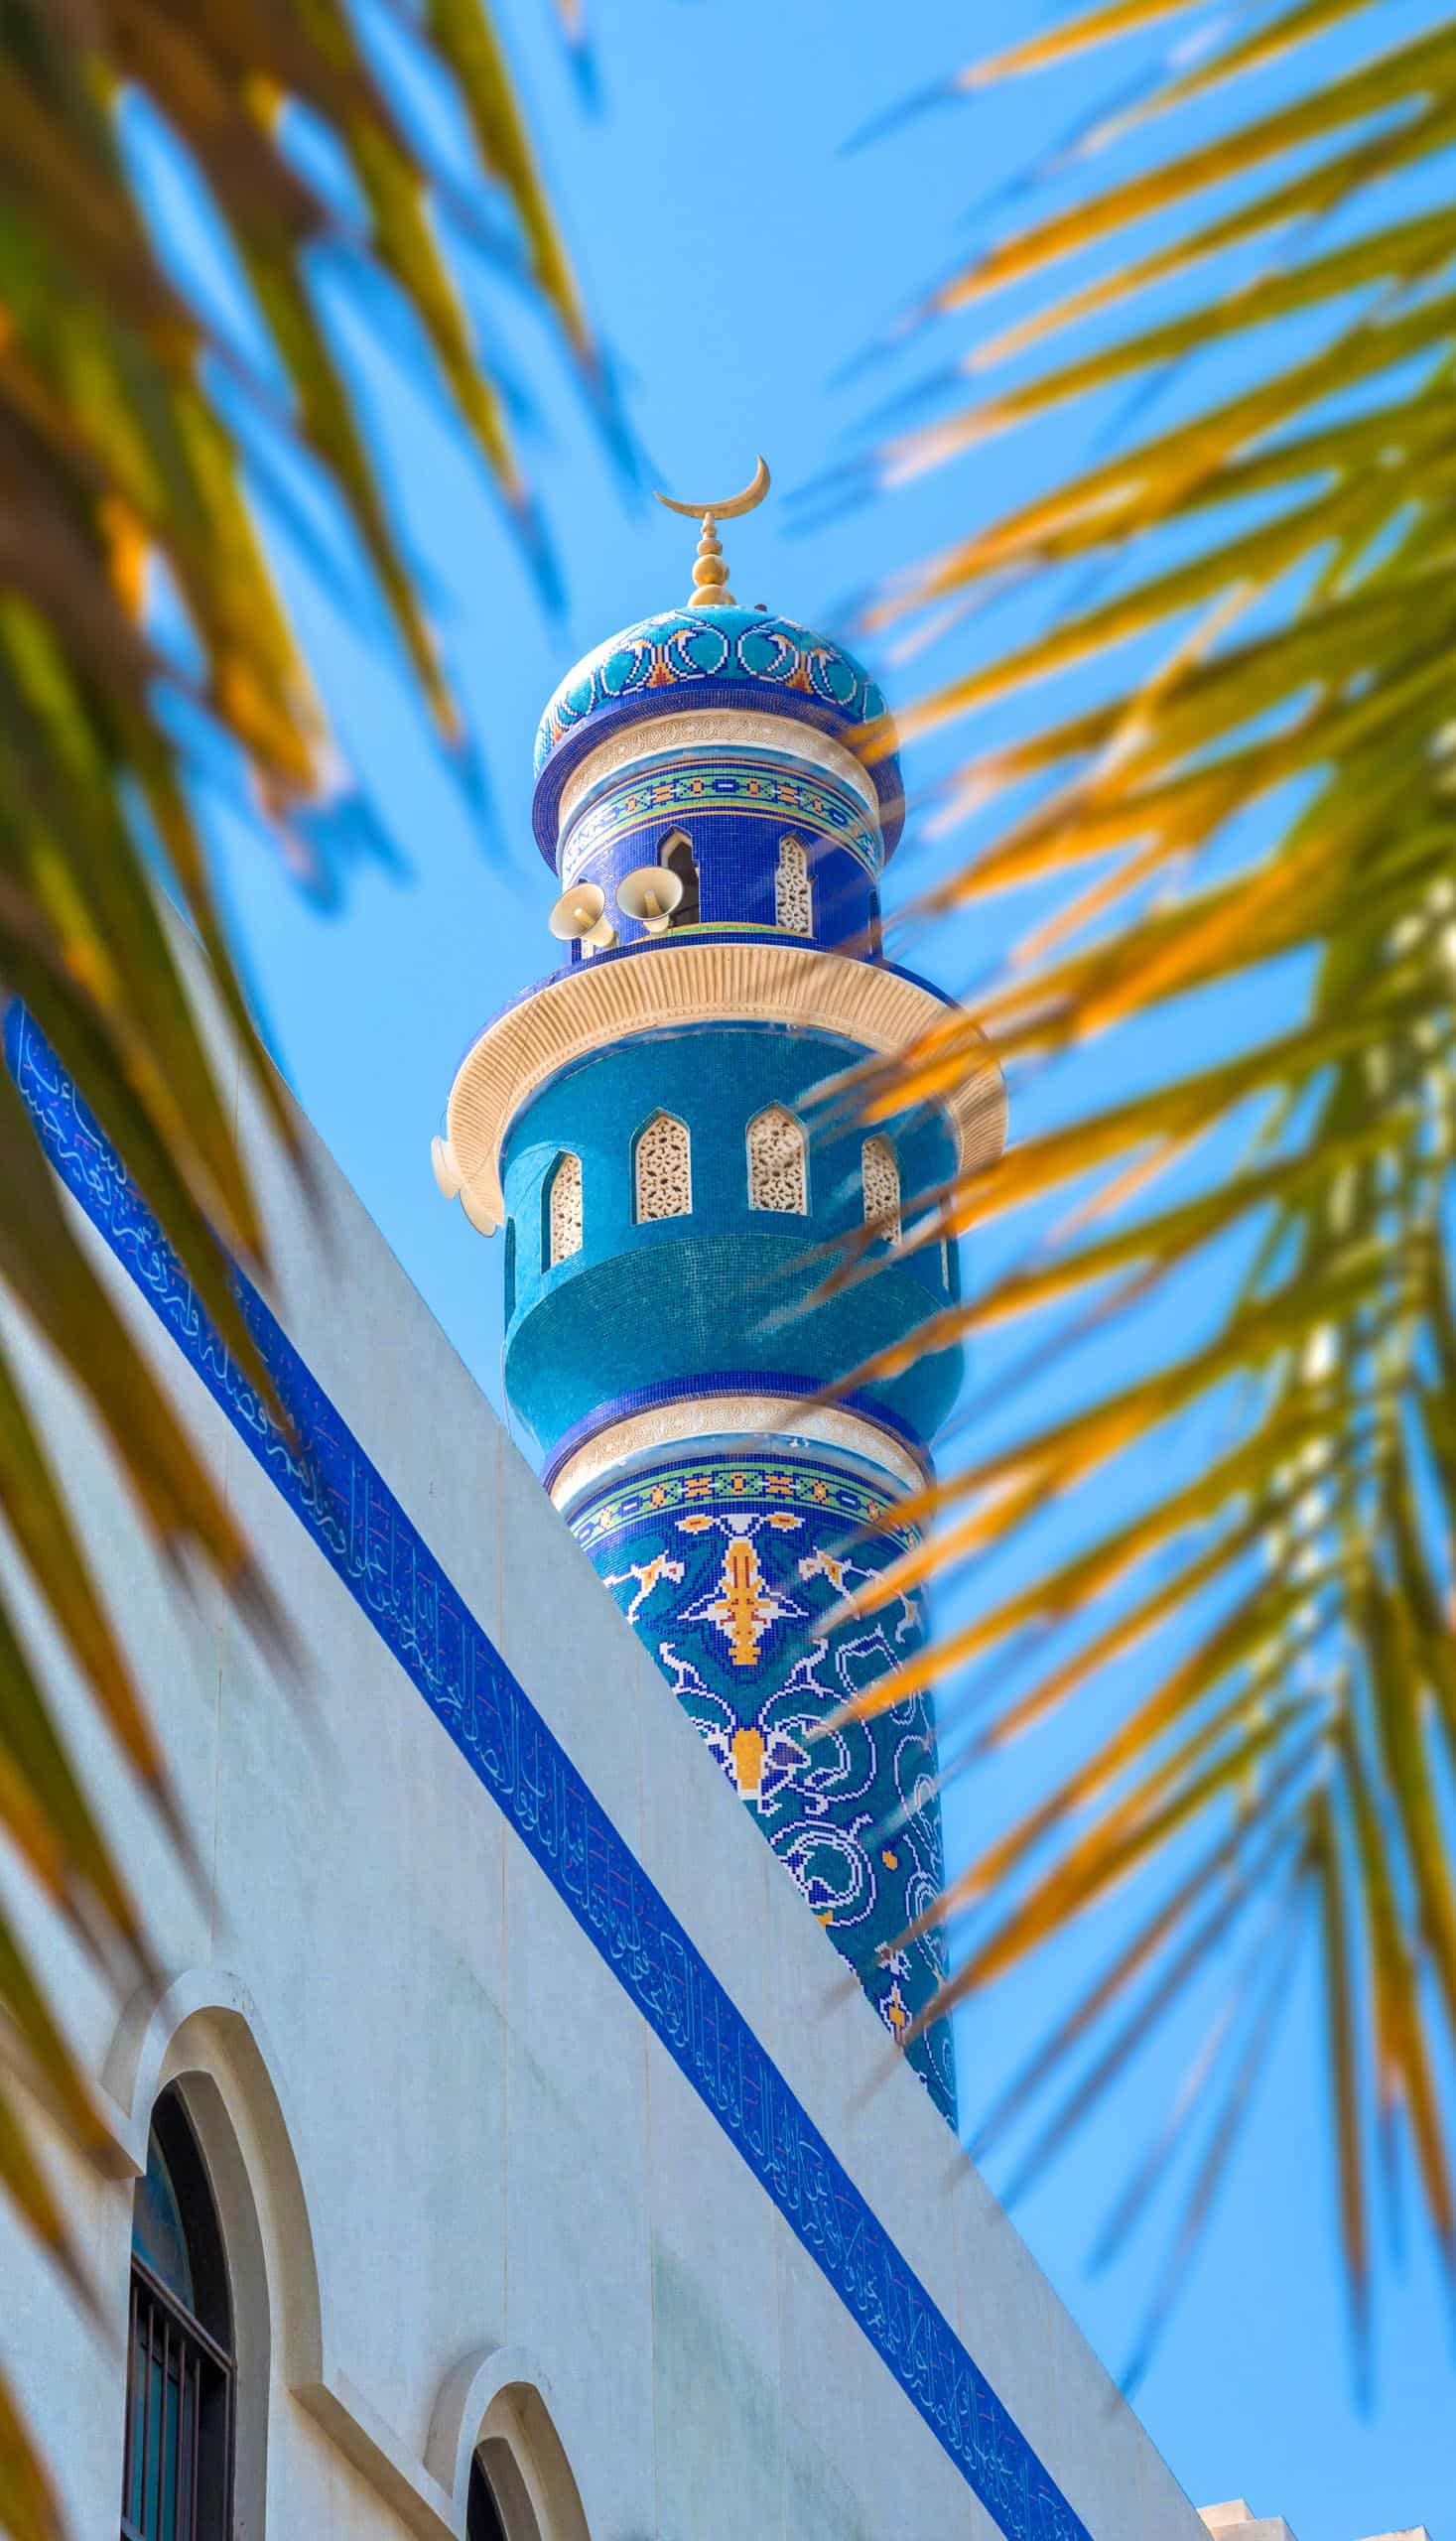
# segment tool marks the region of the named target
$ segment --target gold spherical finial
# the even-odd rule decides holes
[[[733,597],[728,589],[728,569],[722,555],[722,545],[716,533],[713,513],[706,513],[692,575],[696,589],[691,605],[733,604]]]
[[[736,605],[728,584],[728,572],[716,526],[718,519],[740,516],[761,503],[771,483],[768,466],[760,455],[750,483],[734,496],[709,504],[677,500],[659,491],[655,497],[667,508],[686,517],[701,517],[701,532],[693,574],[694,589],[689,606]]]

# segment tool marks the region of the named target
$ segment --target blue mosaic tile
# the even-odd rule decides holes
[[[919,1538],[887,1524],[894,1496],[825,1455],[784,1440],[753,1454],[739,1441],[668,1451],[572,1502],[570,1527],[771,1847],[898,2043],[943,1984],[946,1961],[939,1926],[906,1939],[907,1928],[933,1909],[944,1885],[935,1720],[932,1698],[923,1691],[868,1719],[842,1719],[843,1707],[918,1653],[926,1639],[923,1601],[910,1592],[870,1616],[835,1623],[835,1610]],[[950,2025],[942,2022],[910,2041],[905,2055],[943,2116],[957,2122]]]
[[[569,671],[547,705],[536,736],[534,828],[544,856],[553,860],[561,788],[572,765],[620,721],[713,704],[760,706],[839,734],[886,717],[885,700],[871,675],[840,643],[782,616],[731,605],[663,611],[610,636]],[[903,824],[904,806],[898,759],[889,750],[867,769],[880,800],[885,853],[892,852]]]

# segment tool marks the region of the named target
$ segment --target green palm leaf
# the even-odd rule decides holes
[[[878,1575],[863,1605],[995,1550],[1020,1579],[861,1705],[876,1706],[939,1674],[948,1706],[1000,1704],[947,1770],[1055,1715],[1075,1737],[1087,1688],[1115,1663],[1133,1690],[1071,1775],[965,1869],[945,1904],[992,1915],[937,2009],[990,1981],[1130,1878],[1148,1886],[1129,1941],[998,2103],[992,2130],[1025,2116],[1077,2049],[1095,2061],[1041,2140],[1051,2150],[1268,1904],[1321,1953],[1341,2228],[1357,2328],[1368,2314],[1371,2160],[1410,2161],[1447,2265],[1456,2265],[1447,2073],[1456,2036],[1456,1899],[1449,1845],[1456,1684],[1449,1630],[1456,1582],[1456,1338],[1448,1224],[1456,1112],[1456,739],[1449,679],[1456,640],[1456,215],[1437,157],[1456,135],[1456,23],[1438,19],[1395,44],[1365,0],[1304,0],[1150,85],[1140,104],[1083,127],[1071,198],[976,258],[919,309],[920,324],[1070,275],[943,376],[967,402],[883,445],[870,471],[887,486],[1079,401],[1180,378],[1180,413],[901,573],[866,614],[881,629],[1014,585],[1061,600],[1043,632],[956,671],[900,719],[910,736],[967,723],[970,752],[942,783],[936,820],[981,822],[980,843],[920,914],[1034,887],[1041,920],[966,1018],[945,1023],[900,1067],[861,1070],[853,1092],[871,1116],[947,1090],[992,1040],[1009,1067],[1079,1054],[1066,1083],[1094,1086],[1090,1050],[1162,1017],[1214,1055],[1105,1106],[1077,1094],[997,1170],[928,1196],[920,1242],[1021,1214],[1020,1258],[927,1329],[932,1346],[1020,1318],[1036,1323],[1030,1363],[1104,1337],[1163,1293],[1198,1300],[1196,1343],[1084,1382],[1074,1412],[1038,1420],[921,1497],[935,1537]],[[1276,2025],[1250,1997],[1237,2026],[1255,2044],[1193,2175],[1149,2320],[1160,2321],[1222,2173]],[[1162,0],[1086,11],[955,80],[967,93],[1147,29]],[[1112,2239],[1160,2186],[1185,2137],[1179,2116],[1129,2187]],[[1258,980],[1266,1025],[1219,1044],[1219,992]],[[1059,1496],[1077,1548],[1048,1565],[1033,1532]],[[1180,143],[1179,112],[1218,95],[1223,126]],[[1281,60],[1282,101],[1246,106],[1253,74]],[[1219,385],[1200,401],[1198,359],[1215,347]],[[1195,1829],[1217,1883],[1189,1879]],[[1096,177],[1132,140],[1133,172]],[[1340,64],[1319,46],[1346,20]],[[1201,1896],[1212,1939],[1189,1939]]]
[[[22,997],[123,1156],[227,1344],[264,1384],[217,1246],[259,1264],[264,1238],[233,1131],[150,886],[128,801],[143,803],[212,965],[247,1069],[284,1141],[292,1133],[221,936],[181,759],[156,707],[169,685],[246,755],[263,799],[283,814],[324,779],[329,739],[244,497],[242,452],[206,393],[207,361],[332,477],[446,734],[456,726],[450,686],[314,296],[313,251],[342,236],[338,216],[287,152],[287,110],[304,108],[330,130],[367,209],[367,234],[347,236],[413,311],[463,428],[523,525],[530,505],[499,398],[434,230],[432,178],[376,75],[345,0],[243,0],[180,11],[167,0],[8,0],[0,35],[0,995]],[[160,1543],[197,1553],[265,1626],[268,1602],[227,1509],[90,1267],[14,1088],[0,1072],[0,1278],[90,1400]],[[70,1765],[10,1615],[0,1607],[0,1827],[88,1952],[121,1980],[147,1967],[147,1937]],[[129,1766],[186,1848],[167,1770],[20,1387],[0,1353],[0,1505],[28,1570]],[[232,343],[217,342],[169,278],[122,159],[115,109],[140,91],[204,173],[288,385],[289,412]],[[487,177],[517,224],[522,268],[584,368],[594,357],[582,309],[535,166],[508,68],[481,0],[432,0],[416,38],[454,77]],[[102,2141],[88,2095],[14,1928],[0,1918],[0,2182],[46,2245],[84,2283],[27,2128],[25,2086],[87,2153]],[[0,2383],[0,2527],[31,2541],[60,2530],[54,2494]],[[159,654],[141,604],[156,568],[165,569],[192,622],[200,668]]]

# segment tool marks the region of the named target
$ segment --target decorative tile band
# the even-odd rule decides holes
[[[558,816],[563,833],[581,808],[614,777],[629,769],[645,775],[664,757],[680,757],[691,751],[700,761],[725,749],[768,751],[797,765],[806,762],[828,774],[860,800],[871,822],[878,826],[879,801],[873,781],[846,746],[813,726],[782,715],[767,714],[740,706],[725,710],[667,714],[610,735],[581,760],[561,791]]]
[[[217,1338],[138,1193],[37,1028],[16,1002],[5,1015],[5,1054],[54,1167],[540,1867],[580,1927],[708,2108],[1007,2541],[1091,2541],[1091,2536],[692,1941],[255,1290],[237,1274],[242,1308],[295,1424],[303,1452],[294,1453]]]
[[[856,799],[830,780],[815,780],[764,757],[720,753],[706,763],[701,755],[631,774],[582,812],[563,837],[559,853],[562,880],[569,886],[596,854],[632,832],[681,819],[760,815],[849,851],[871,878],[877,875],[880,859],[879,841]]]
[[[614,1486],[573,1513],[570,1523],[578,1541],[594,1557],[598,1543],[647,1517],[696,1508],[799,1508],[819,1511],[839,1522],[840,1530],[871,1527],[893,1500],[893,1493],[860,1482],[823,1462],[779,1445],[768,1456],[750,1453],[739,1461],[717,1452],[712,1459],[690,1452],[681,1463],[661,1465]],[[914,1539],[908,1530],[896,1529],[884,1538],[899,1551]]]

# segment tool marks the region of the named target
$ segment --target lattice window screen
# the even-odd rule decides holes
[[[635,1160],[635,1212],[638,1222],[691,1214],[692,1202],[690,1136],[684,1123],[661,1111],[650,1120],[638,1137]]]
[[[549,1197],[549,1267],[553,1268],[580,1252],[584,1242],[583,1171],[580,1156],[567,1150],[558,1157],[552,1176]]]
[[[813,934],[812,895],[807,850],[798,838],[787,834],[780,842],[775,880],[775,921],[778,928],[799,935]]]
[[[751,1208],[786,1213],[808,1212],[806,1137],[800,1124],[782,1106],[770,1106],[753,1118],[747,1129],[748,1189]]]
[[[887,1137],[876,1135],[863,1140],[861,1155],[864,1221],[894,1245],[901,1241],[901,1198],[899,1172],[893,1145]]]

